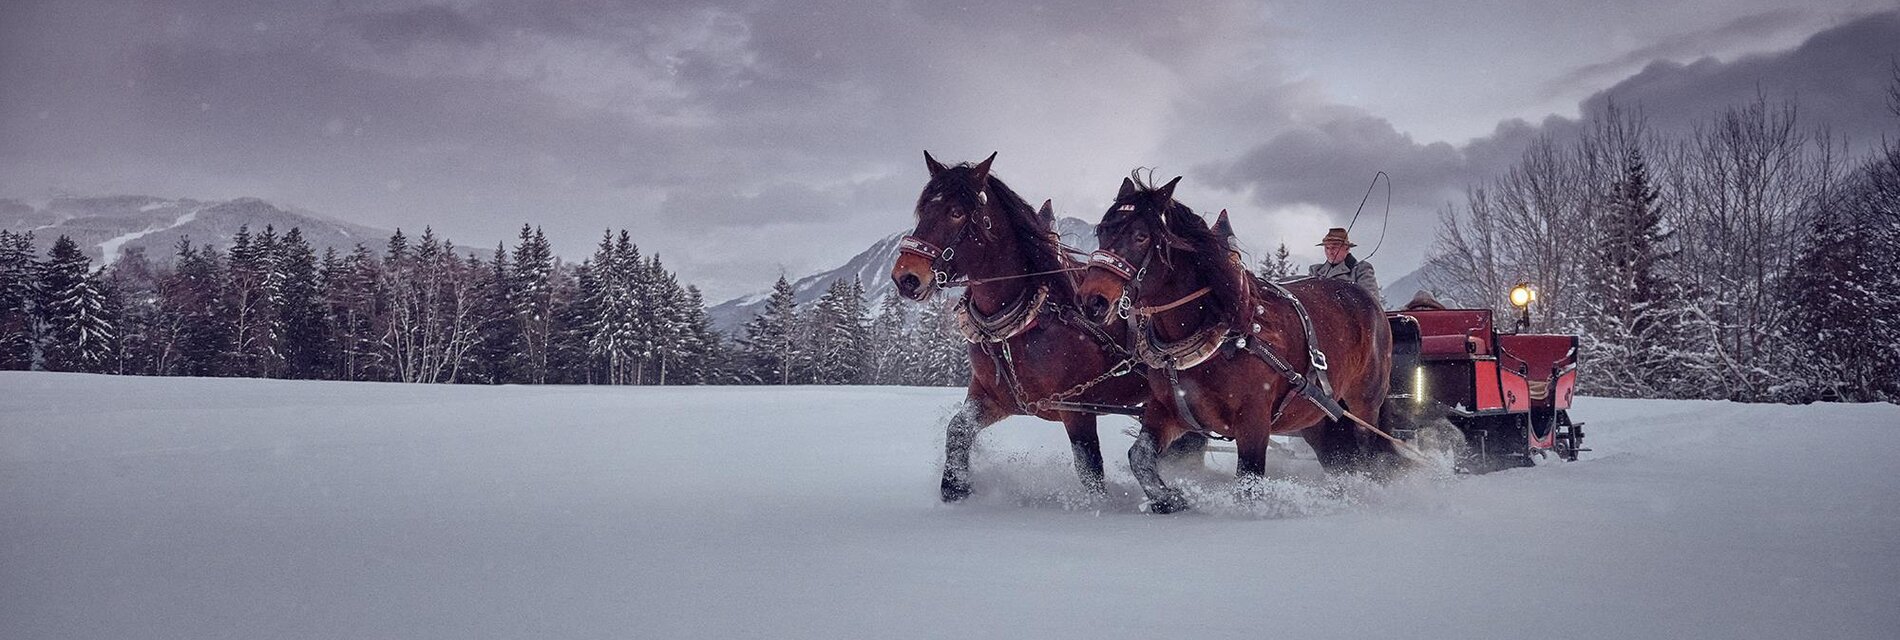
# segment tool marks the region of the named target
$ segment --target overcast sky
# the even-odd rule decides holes
[[[1395,189],[1390,234],[1374,261],[1389,280],[1416,267],[1432,236],[1437,210],[1511,161],[1526,140],[1614,96],[1666,121],[1688,123],[1754,92],[1801,99],[1805,115],[1865,139],[1896,128],[1879,103],[1888,61],[1900,55],[1900,4],[1893,1],[1645,0],[1388,3],[1359,0],[851,2],[812,0],[594,2],[519,1],[434,3],[145,0],[137,3],[12,0],[0,4],[0,196],[42,201],[56,194],[139,194],[210,199],[252,196],[382,228],[430,226],[465,245],[493,245],[527,221],[545,227],[564,257],[584,258],[603,228],[627,228],[715,301],[839,263],[878,238],[905,228],[924,176],[922,149],[952,163],[1000,152],[994,171],[1027,197],[1056,199],[1058,213],[1094,221],[1131,167],[1158,167],[1161,176],[1186,175],[1177,196],[1200,211],[1232,210],[1244,241],[1257,252],[1282,241],[1307,257],[1326,227],[1346,223],[1375,170],[1389,172]],[[1378,237],[1383,208],[1373,203],[1353,234],[1362,244]]]

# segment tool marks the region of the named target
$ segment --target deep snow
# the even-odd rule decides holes
[[[1590,434],[1585,459],[1475,477],[1414,476],[1386,486],[1323,478],[1309,460],[1274,461],[1273,497],[1257,506],[1228,500],[1231,456],[1173,473],[1203,501],[1200,510],[1172,517],[1141,513],[1125,460],[1124,420],[1103,421],[1114,499],[1096,504],[1078,496],[1061,428],[1027,418],[1003,422],[980,437],[972,500],[946,507],[935,498],[943,423],[960,393],[949,389],[801,387],[708,388],[488,387],[118,377],[0,372],[0,638],[544,638],[807,637],[1270,638],[1892,638],[1900,633],[1900,467],[1893,452],[1900,406],[1799,406],[1581,399],[1576,413]]]

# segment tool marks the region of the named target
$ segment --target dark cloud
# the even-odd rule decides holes
[[[1202,175],[1217,185],[1238,190],[1252,188],[1258,201],[1274,204],[1311,204],[1335,207],[1346,201],[1355,203],[1368,182],[1378,170],[1402,177],[1411,185],[1437,187],[1469,173],[1461,151],[1446,143],[1419,144],[1381,118],[1360,114],[1292,129],[1277,135],[1232,162],[1206,167]],[[1407,199],[1415,200],[1427,194],[1419,194]]]
[[[1705,58],[1689,64],[1658,62],[1584,101],[1585,116],[1599,115],[1612,103],[1639,107],[1659,128],[1685,130],[1727,109],[1760,98],[1773,102],[1798,102],[1801,120],[1809,125],[1825,125],[1838,135],[1865,144],[1897,129],[1893,116],[1884,109],[1883,93],[1890,79],[1889,66],[1900,59],[1900,10],[1866,16],[1817,33],[1792,51],[1746,57],[1728,62]]]
[[[1740,17],[1711,29],[1681,34],[1637,48],[1611,59],[1581,66],[1552,80],[1545,85],[1546,92],[1554,94],[1578,85],[1618,80],[1635,70],[1659,60],[1670,60],[1684,57],[1699,58],[1708,55],[1711,51],[1760,41],[1783,34],[1791,30],[1809,28],[1814,12],[1801,8],[1782,8]]]

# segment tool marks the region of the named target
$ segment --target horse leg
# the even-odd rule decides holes
[[[1097,417],[1092,414],[1073,412],[1065,412],[1062,419],[1070,440],[1075,469],[1084,489],[1093,495],[1103,496],[1107,494],[1104,477],[1104,467],[1097,425]]]
[[[1158,454],[1183,431],[1172,419],[1157,414],[1169,410],[1154,406],[1160,404],[1151,402],[1141,430],[1129,452],[1131,470],[1149,500],[1149,508],[1152,513],[1165,514],[1184,510],[1189,507],[1188,501],[1178,490],[1168,487],[1157,470]]]
[[[1267,453],[1270,441],[1266,427],[1243,430],[1236,439],[1236,449],[1238,457],[1235,496],[1239,501],[1248,502],[1258,500],[1264,496],[1264,477]]]
[[[1376,479],[1383,481],[1392,479],[1403,469],[1405,460],[1394,443],[1386,439],[1365,431],[1361,428],[1359,434],[1362,438],[1360,447],[1364,458],[1363,463],[1370,474]],[[1386,428],[1380,418],[1383,411],[1383,403],[1368,403],[1372,408],[1368,415],[1360,416],[1370,424],[1377,425],[1382,429]]]
[[[1344,473],[1352,470],[1359,453],[1359,442],[1351,424],[1343,420],[1322,419],[1319,423],[1307,428],[1300,433],[1314,451],[1323,469],[1330,474]]]
[[[976,398],[970,398],[964,408],[951,418],[946,428],[945,461],[940,489],[942,502],[958,502],[970,494],[970,452],[978,433],[984,428],[1000,420],[1004,416],[999,412],[987,409],[986,405]]]

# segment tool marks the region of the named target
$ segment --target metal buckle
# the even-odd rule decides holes
[[[1319,370],[1328,370],[1328,363],[1324,353],[1316,349],[1309,349],[1309,356],[1314,367]]]

